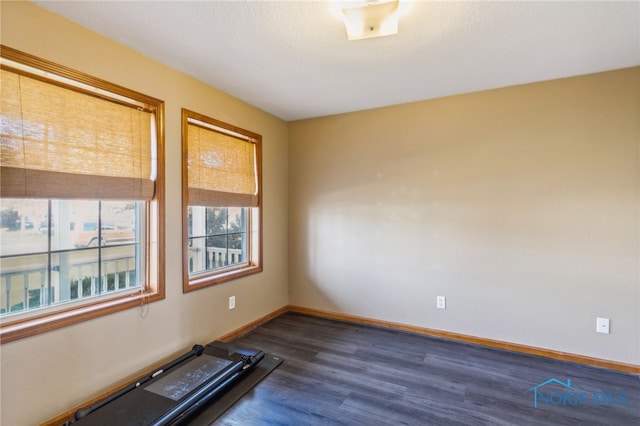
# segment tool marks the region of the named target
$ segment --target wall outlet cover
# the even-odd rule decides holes
[[[609,319],[607,318],[603,318],[597,317],[597,326],[596,331],[599,333],[609,334]]]

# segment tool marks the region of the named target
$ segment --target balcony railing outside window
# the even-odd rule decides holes
[[[0,236],[2,243],[0,249],[0,315],[4,316],[108,294],[139,291],[144,280],[142,233],[144,229],[145,203],[137,201],[91,201],[3,199],[0,208],[2,219],[0,226]]]
[[[188,228],[189,232],[188,243],[188,256],[189,274],[193,275],[209,271],[247,264],[247,232],[246,217],[248,213],[247,208],[232,208],[189,206]]]

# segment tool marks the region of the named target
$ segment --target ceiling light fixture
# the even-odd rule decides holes
[[[355,40],[385,36],[397,34],[398,28],[398,12],[399,0],[367,0],[363,1],[349,1],[341,2],[341,8],[347,32],[348,40]]]

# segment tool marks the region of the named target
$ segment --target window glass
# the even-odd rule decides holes
[[[137,290],[144,285],[144,247],[141,243],[145,238],[140,218],[144,217],[145,203],[141,201],[108,201],[3,199],[0,210],[2,243],[0,247],[0,315],[6,316],[12,314],[126,290]]]
[[[189,235],[188,239],[189,257],[189,275],[246,264],[248,259],[247,250],[247,226],[246,218],[249,208],[237,208],[189,206],[188,222]]]

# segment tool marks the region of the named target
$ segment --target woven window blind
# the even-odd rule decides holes
[[[155,190],[155,154],[154,115],[136,106],[110,100],[3,69],[0,76],[1,93],[0,110],[0,196],[17,198],[122,199],[148,200],[153,198]]]
[[[259,201],[256,156],[256,145],[250,140],[246,140],[194,124],[189,122],[187,126],[187,160],[188,204],[193,205],[228,207],[257,207]]]

